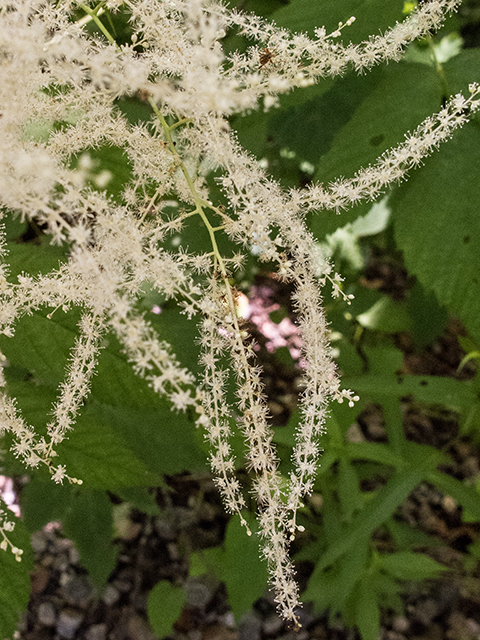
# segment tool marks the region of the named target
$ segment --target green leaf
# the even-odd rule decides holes
[[[361,634],[362,640],[378,640],[380,631],[380,611],[377,594],[375,590],[373,581],[366,578],[360,582],[356,591],[353,595],[355,605],[355,621]]]
[[[71,435],[58,446],[57,451],[62,461],[67,467],[69,475],[80,479],[91,488],[115,490],[120,487],[143,486],[157,486],[162,483],[160,474],[178,470],[174,462],[183,456],[165,458],[167,464],[163,467],[159,458],[162,454],[162,450],[151,451],[147,449],[142,451],[141,445],[149,440],[148,431],[158,431],[159,424],[157,416],[150,412],[101,405],[93,401],[78,418]],[[155,438],[151,439],[151,445],[155,444]],[[122,433],[122,428],[126,434],[126,438]],[[140,429],[137,421],[141,421]]]
[[[405,303],[398,302],[385,295],[380,298],[371,308],[357,317],[358,322],[364,327],[373,331],[380,331],[386,333],[398,333],[402,331],[409,331],[411,328],[411,320]]]
[[[255,533],[256,527],[252,517],[247,519],[253,534],[248,536],[238,517],[232,517],[228,524],[225,538],[224,571],[222,577],[225,583],[231,607],[237,621],[247,611],[251,609],[254,603],[267,589],[268,576],[266,565],[259,557],[259,539]]]
[[[359,169],[375,162],[380,155],[389,148],[403,141],[406,133],[419,125],[421,121],[441,106],[442,94],[441,83],[434,70],[423,65],[401,63],[377,70],[372,76],[376,81],[368,95],[360,101],[348,122],[337,132],[328,152],[321,157],[315,176],[316,180],[326,183],[342,176],[352,177]],[[372,207],[368,202],[343,212],[340,219],[333,213],[328,211],[317,213],[310,221],[310,227],[317,238],[322,239],[326,234],[366,213]],[[342,105],[334,104],[333,109],[341,109]],[[350,97],[350,102],[359,99],[354,95]]]
[[[444,307],[440,306],[434,294],[429,290],[425,290],[418,280],[409,292],[408,305],[408,309],[412,322],[412,336],[416,347],[421,349],[433,343],[445,331],[448,321],[448,315]]]
[[[20,614],[26,610],[30,595],[30,573],[33,568],[33,556],[28,533],[24,524],[10,512],[4,503],[0,501],[1,508],[6,510],[8,521],[15,521],[15,528],[13,532],[8,533],[8,537],[14,545],[24,551],[20,562],[16,561],[10,550],[4,551],[0,550],[0,638],[11,637],[17,628]]]
[[[279,26],[283,26],[294,31],[307,31],[311,36],[316,27],[325,26],[329,33],[336,30],[340,21],[345,23],[351,16],[355,16],[356,20],[351,26],[344,29],[341,39],[345,42],[351,42],[358,43],[373,33],[377,33],[393,26],[404,17],[402,12],[404,4],[403,0],[391,0],[387,2],[380,0],[325,0],[321,2],[313,2],[309,0],[291,0],[288,5],[276,11],[272,17]]]
[[[403,252],[408,270],[416,275],[424,288],[433,291],[439,302],[460,318],[476,341],[480,342],[480,221],[477,204],[480,198],[480,184],[478,180],[478,167],[480,163],[480,131],[476,123],[468,123],[461,131],[455,133],[453,140],[442,147],[441,153],[436,153],[425,161],[425,166],[411,176],[409,182],[396,191],[391,201],[396,238],[398,245]]]
[[[393,553],[379,555],[378,560],[381,568],[386,572],[395,578],[401,580],[423,580],[436,577],[442,572],[446,570],[446,567],[440,564],[431,558],[425,555],[409,551],[401,551]]]
[[[16,282],[16,276],[22,273],[27,273],[31,276],[44,275],[53,270],[58,269],[60,263],[65,261],[69,250],[67,246],[58,247],[49,244],[49,238],[42,236],[38,245],[32,242],[25,243],[9,242],[8,245],[9,278],[12,282]]]
[[[117,551],[113,545],[113,519],[112,504],[105,492],[80,487],[73,492],[72,499],[63,520],[63,531],[74,543],[81,557],[82,563],[96,584],[103,585],[116,565]]]
[[[392,518],[384,525],[392,537],[396,547],[402,550],[419,547],[426,547],[439,546],[443,544],[440,540],[427,534],[419,529],[415,529],[405,522],[396,520]]]
[[[161,581],[155,585],[149,594],[147,608],[149,621],[156,635],[160,638],[162,638],[170,634],[174,623],[179,617],[186,601],[186,596],[184,590],[174,586],[170,583],[166,581]]]
[[[114,490],[122,486],[159,485],[161,474],[206,468],[206,458],[202,436],[187,415],[175,413],[168,402],[153,392],[142,379],[135,375],[114,337],[109,336],[99,355],[97,375],[93,377],[91,394],[74,428],[58,450],[71,475],[81,478],[93,488]],[[0,342],[10,365],[6,371],[10,391],[17,397],[19,406],[28,421],[42,431],[56,395],[56,387],[62,379],[77,329],[78,312],[71,312],[67,314],[57,311],[50,320],[40,311],[20,320],[14,339],[1,338]]]
[[[63,485],[54,483],[53,481],[43,481],[34,477],[30,481],[23,489],[20,497],[20,501],[24,522],[29,531],[33,532],[40,529],[49,522],[54,521],[62,521],[69,508],[72,497],[73,487],[68,484]]]
[[[335,562],[355,544],[358,539],[369,535],[389,518],[415,487],[428,473],[428,466],[435,467],[437,460],[424,460],[425,467],[420,467],[411,468],[397,472],[388,482],[386,486],[379,490],[365,507],[342,532],[327,549],[317,566],[319,571]]]
[[[403,458],[388,445],[380,443],[364,442],[355,443],[349,442],[345,444],[345,451],[349,458],[353,460],[367,460],[386,465],[391,465],[397,468],[404,466],[405,462]]]
[[[437,376],[395,376],[365,375],[353,378],[344,378],[344,385],[353,388],[363,399],[370,398],[380,401],[385,397],[393,397],[400,398],[412,395],[419,401],[431,404],[440,404],[452,410],[460,412],[469,409],[479,402],[474,388],[470,382],[464,382],[449,378]]]
[[[359,480],[354,466],[344,455],[339,460],[338,479],[338,493],[342,509],[346,522],[350,521],[355,511],[359,509],[362,503],[362,498],[360,492]]]
[[[161,512],[155,498],[155,494],[146,487],[124,487],[117,490],[116,494],[121,500],[149,516],[159,516]]]

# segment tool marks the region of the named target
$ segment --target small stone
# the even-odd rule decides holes
[[[47,627],[51,627],[55,625],[56,619],[56,612],[54,607],[52,603],[48,602],[42,602],[38,608],[37,616],[38,622],[42,625]]]
[[[260,618],[252,612],[247,612],[241,619],[238,626],[238,640],[260,640],[261,634],[262,623]]]
[[[270,411],[273,416],[278,415],[279,415],[283,412],[284,408],[282,405],[277,402],[273,401],[269,401],[268,403],[268,407]]]
[[[135,640],[157,640],[157,638],[150,629],[147,623],[139,616],[134,614],[128,621],[128,632],[131,638],[135,638]]]
[[[60,614],[57,623],[56,629],[57,633],[61,638],[72,639],[75,635],[83,620],[83,614],[75,610],[69,609],[64,609]]]
[[[347,431],[346,435],[346,439],[350,442],[355,443],[364,442],[366,439],[358,423],[353,423]]]
[[[72,565],[76,565],[80,564],[80,555],[76,547],[72,546],[69,550],[69,560]]]
[[[107,633],[107,625],[103,623],[99,624],[93,625],[85,632],[85,640],[105,640]]]
[[[31,537],[31,543],[34,554],[41,554],[45,552],[48,546],[48,542],[45,535],[43,531],[39,531],[34,533]]]
[[[269,616],[264,620],[263,625],[263,631],[265,635],[272,636],[276,636],[280,631],[283,627],[283,620],[277,614],[273,614]]]
[[[37,566],[31,574],[31,590],[32,594],[39,594],[43,592],[46,588],[48,584],[50,577],[50,573],[45,567],[41,566]]]
[[[120,596],[119,591],[112,584],[108,584],[106,588],[102,597],[103,602],[108,606],[111,606],[117,602]]]
[[[87,577],[82,575],[74,575],[62,588],[62,592],[65,598],[70,605],[85,609],[93,598],[93,589]]]
[[[395,631],[400,633],[404,633],[405,632],[409,629],[410,625],[410,623],[407,617],[403,616],[395,616],[392,622],[392,626]]]
[[[212,597],[212,593],[209,587],[201,582],[190,577],[185,584],[184,587],[186,595],[187,606],[204,609],[210,601]]]
[[[427,627],[431,624],[434,618],[438,615],[439,611],[438,603],[432,598],[428,598],[423,602],[418,605],[415,612],[415,616],[417,620]]]
[[[448,495],[444,495],[442,501],[442,505],[445,510],[447,513],[452,514],[457,510],[457,504],[455,500],[452,496]]]
[[[158,534],[161,538],[167,541],[174,541],[176,536],[175,537],[175,532],[171,524],[162,519],[159,517],[154,519],[154,528]]]

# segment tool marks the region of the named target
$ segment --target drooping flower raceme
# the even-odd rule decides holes
[[[57,446],[75,426],[75,419],[89,391],[105,332],[114,332],[134,370],[157,392],[170,398],[173,411],[191,410],[211,447],[210,463],[227,510],[240,515],[245,504],[229,439],[235,423],[246,441],[246,466],[253,476],[262,545],[281,614],[295,623],[299,595],[287,549],[297,529],[296,514],[313,485],[328,405],[332,400],[354,402],[353,393],[342,390],[331,355],[320,289],[327,279],[341,295],[341,280],[331,269],[304,223],[305,213],[323,208],[339,211],[362,200],[373,200],[392,183],[400,180],[480,107],[479,88],[472,84],[469,97],[457,95],[396,147],[348,180],[340,178],[330,185],[315,184],[303,190],[284,191],[238,143],[229,125],[229,115],[276,105],[279,95],[351,68],[361,72],[381,62],[399,59],[406,44],[438,27],[448,13],[459,6],[459,0],[429,0],[395,27],[358,45],[345,45],[319,26],[314,39],[280,29],[262,19],[231,10],[216,0],[108,0],[98,5],[67,0],[2,0],[0,4],[1,99],[0,138],[0,195],[3,213],[34,221],[56,243],[70,246],[70,259],[46,275],[9,278],[8,255],[2,235],[0,249],[0,332],[13,337],[17,319],[37,309],[83,309],[77,337],[47,428],[42,438],[21,416],[1,374],[0,430],[14,434],[13,452],[30,468],[45,464],[55,482],[82,482],[69,476],[69,469],[54,463]],[[253,243],[258,260],[276,264],[278,277],[292,284],[303,344],[305,368],[302,413],[288,484],[280,478],[260,370],[237,309],[237,293],[232,283]],[[174,298],[199,329],[200,361],[204,374],[201,382],[181,365],[172,347],[159,336],[135,303],[146,283],[167,298]],[[112,200],[89,180],[90,163],[84,151],[103,144],[124,148],[132,169],[132,179],[124,185],[121,202]],[[195,215],[209,234],[210,251],[194,254],[181,244],[175,250],[167,240]],[[152,119],[132,124],[116,106],[118,98],[134,96],[148,104]],[[129,41],[118,45],[102,16],[121,9],[129,18]],[[236,29],[250,41],[246,51],[226,54],[221,45],[227,33]],[[222,192],[222,204],[211,197],[206,177],[214,169]],[[231,407],[224,388],[230,374],[237,380],[236,403]],[[237,245],[237,251],[225,256],[218,246],[221,235]],[[0,524],[3,548],[8,548],[8,523]],[[42,137],[27,133],[40,124],[48,133]],[[94,23],[96,36],[86,28]]]

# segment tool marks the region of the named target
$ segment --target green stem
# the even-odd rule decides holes
[[[101,9],[101,5],[99,5],[94,9],[92,9],[83,3],[79,5],[82,10],[89,15],[110,43],[116,45],[116,43],[113,37],[106,28],[101,21],[98,16],[97,12]]]
[[[214,258],[219,267],[223,278],[227,279],[227,271],[216,241],[215,232],[216,228],[213,227],[205,213],[204,207],[213,208],[211,204],[202,199],[197,192],[192,178],[189,173],[176,149],[171,133],[174,128],[180,121],[171,126],[167,122],[165,118],[158,108],[153,98],[149,97],[149,102],[154,112],[161,124],[165,134],[167,144],[171,152],[175,157],[179,167],[183,174],[193,198],[196,207],[195,211],[201,218],[209,234],[212,246]]]

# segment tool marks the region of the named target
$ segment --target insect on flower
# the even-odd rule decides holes
[[[259,58],[260,64],[260,68],[262,68],[263,67],[274,59],[276,55],[276,53],[268,48],[265,48],[261,50]]]

